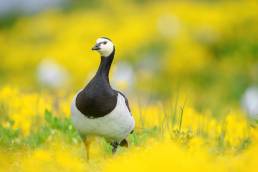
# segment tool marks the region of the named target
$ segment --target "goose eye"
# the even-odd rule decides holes
[[[108,43],[106,41],[102,43],[105,45]]]

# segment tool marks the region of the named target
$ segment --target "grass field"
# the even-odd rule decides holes
[[[71,124],[67,107],[69,107],[69,98],[63,98],[58,101],[58,108],[52,109],[51,101],[56,98],[50,95],[34,93],[25,93],[13,87],[5,87],[0,90],[1,112],[8,115],[2,115],[0,120],[4,121],[0,127],[1,137],[1,168],[6,171],[34,171],[36,167],[40,171],[103,171],[139,171],[148,170],[153,171],[174,169],[182,171],[201,171],[205,170],[218,171],[255,171],[257,159],[256,154],[258,147],[257,143],[258,135],[258,131],[255,123],[250,123],[241,111],[232,111],[224,115],[220,118],[215,118],[209,111],[200,113],[193,108],[186,106],[184,108],[180,105],[180,101],[174,104],[172,108],[158,103],[145,106],[132,105],[133,113],[136,119],[136,129],[134,133],[129,136],[130,149],[121,148],[114,157],[111,153],[111,148],[102,138],[97,138],[92,142],[91,159],[89,163],[87,162],[85,149],[76,131]]]
[[[100,5],[83,1],[73,2],[72,7],[45,10],[39,13],[27,14],[17,14],[0,19],[0,150],[0,171],[43,172],[48,171],[111,171],[213,171],[232,172],[257,171],[258,133],[258,118],[247,113],[241,104],[244,93],[250,87],[258,87],[258,44],[257,40],[258,20],[256,12],[258,8],[256,1],[217,1],[190,2],[106,1],[100,1]],[[136,122],[135,132],[128,137],[129,148],[119,148],[117,154],[112,155],[110,145],[102,138],[93,138],[90,151],[91,159],[87,162],[85,148],[70,119],[70,104],[75,93],[86,84],[96,71],[100,58],[90,50],[96,39],[101,36],[111,37],[116,46],[117,52],[110,76],[112,85],[126,93]]]

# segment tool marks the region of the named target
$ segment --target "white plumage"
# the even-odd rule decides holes
[[[93,135],[102,136],[109,142],[115,141],[119,142],[121,141],[128,136],[133,129],[135,125],[135,123],[134,119],[128,109],[126,105],[124,97],[120,94],[118,92],[117,102],[116,107],[108,114],[103,117],[95,118],[89,118],[84,115],[78,110],[76,106],[75,101],[76,95],[72,102],[71,109],[72,116],[72,120],[76,129],[78,130],[80,134],[85,135]]]

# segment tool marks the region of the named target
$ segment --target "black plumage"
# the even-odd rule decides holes
[[[109,79],[109,74],[110,68],[114,58],[115,52],[115,47],[113,51],[108,57],[101,57],[101,61],[98,70],[96,74],[91,80],[88,84],[83,90],[79,92],[78,96],[76,98],[76,106],[81,113],[90,118],[95,118],[102,117],[108,114],[115,108],[117,101],[117,96],[119,92],[125,99],[126,105],[130,112],[130,109],[128,101],[128,100],[124,94],[119,91],[113,89],[110,84]]]

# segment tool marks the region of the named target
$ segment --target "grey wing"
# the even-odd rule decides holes
[[[131,111],[129,105],[129,103],[127,98],[122,92],[118,91],[117,91],[119,93],[124,97],[126,105],[129,111],[130,113]],[[129,133],[132,134],[133,134],[134,130],[133,130]],[[127,142],[126,139],[125,141]],[[131,113],[131,115],[132,115],[132,114]],[[127,144],[128,146],[128,143]]]
[[[130,112],[131,112],[128,100],[127,98],[122,92],[118,91],[117,92],[119,93],[124,97],[126,105],[129,111]],[[134,130],[133,130],[129,133],[132,134],[133,134]],[[125,140],[127,145],[128,147],[128,144],[126,140]],[[132,115],[132,114],[131,113],[131,115]],[[123,139],[123,141],[124,141],[124,140]],[[122,145],[123,145],[123,144],[122,143]]]
[[[126,105],[129,111],[130,113],[131,111],[127,97],[121,92],[120,91],[116,91],[119,93],[124,97]]]

